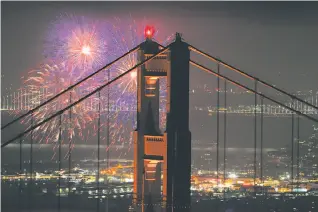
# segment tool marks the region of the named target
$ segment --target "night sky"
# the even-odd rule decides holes
[[[1,57],[1,88],[3,94],[10,86],[14,91],[21,86],[21,77],[26,75],[27,71],[38,66],[43,60],[43,45],[50,23],[56,19],[61,13],[72,13],[92,18],[108,20],[116,16],[124,18],[131,15],[137,22],[145,17],[149,22],[160,30],[160,35],[167,35],[177,32],[181,32],[185,41],[243,70],[264,80],[277,85],[291,92],[311,90],[318,91],[318,69],[317,59],[318,51],[318,2],[204,2],[66,2],[1,2],[2,7],[1,15],[2,23],[1,48],[2,52]],[[215,78],[208,79],[206,74],[192,71],[191,86],[200,83],[207,83],[211,80],[215,82]],[[277,133],[286,132],[288,127],[284,120],[281,124],[283,131],[276,127],[270,128]],[[247,129],[252,127],[252,118],[249,118],[249,125],[243,124]],[[247,138],[243,136],[238,143],[244,143]],[[237,136],[236,134],[232,134],[229,139]],[[252,144],[253,135],[251,133],[250,138]],[[269,141],[274,145],[278,141]],[[195,137],[200,132],[193,132]]]
[[[186,41],[248,72],[266,80],[280,85],[290,91],[295,90],[313,89],[317,83],[318,73],[316,59],[318,51],[318,3],[314,2],[209,2],[85,2],[2,2],[2,66],[1,71],[5,78],[2,82],[2,89],[11,86],[20,85],[20,79],[16,76],[21,76],[28,70],[37,66],[42,60],[43,43],[50,23],[55,20],[57,16],[64,12],[77,14],[100,19],[109,19],[115,16],[122,17],[128,17],[129,12],[137,21],[145,17],[155,26],[160,29],[160,35],[166,35],[181,31]]]

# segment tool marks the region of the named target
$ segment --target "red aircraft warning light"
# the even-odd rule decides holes
[[[154,36],[155,30],[153,26],[146,26],[145,29],[145,37],[149,39],[150,39]]]

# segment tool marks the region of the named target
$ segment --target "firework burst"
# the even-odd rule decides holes
[[[78,80],[77,77],[72,74],[72,70],[69,70],[65,63],[55,64],[52,62],[50,63],[41,65],[38,69],[33,70],[28,73],[29,77],[24,81],[24,85],[26,92],[21,97],[29,109],[33,108],[49,99],[64,90]],[[72,117],[71,122],[66,113],[43,124],[34,130],[33,135],[38,142],[47,144],[51,143],[55,144],[54,150],[58,146],[60,119],[61,117],[62,131],[67,137],[72,139],[76,134],[80,137],[88,137],[89,127],[94,121],[97,115],[95,108],[97,103],[95,98],[91,98],[78,104],[72,108]],[[83,85],[69,92],[64,94],[42,107],[36,110],[33,114],[22,121],[23,124],[30,125],[31,121],[35,124],[40,122],[49,117],[58,111],[66,107],[71,103],[81,98],[86,93],[91,91],[97,87],[96,82],[92,79]]]
[[[101,22],[93,21],[72,15],[62,15],[53,23],[45,47],[45,56],[53,61],[43,65],[39,69],[29,72],[29,77],[24,81],[26,93],[21,98],[28,99],[28,104],[30,109],[52,97],[89,74],[124,54],[134,47],[144,41],[144,24],[139,25],[131,18],[124,22],[116,18],[110,22]],[[112,145],[128,145],[128,151],[130,150],[133,137],[131,133],[136,128],[136,109],[137,73],[134,69],[132,72],[101,91],[101,120],[101,138],[104,142],[108,141]],[[137,64],[137,53],[132,53],[116,63],[108,70],[102,72],[79,86],[70,93],[66,93],[34,113],[33,118],[36,123],[46,118],[92,91],[106,82],[130,69]],[[96,134],[98,127],[96,122],[98,115],[97,106],[99,102],[97,95],[95,95],[72,108],[72,120],[66,116],[61,116],[62,122],[62,131],[66,137],[71,138],[78,135],[84,139]],[[59,117],[40,126],[36,131],[37,140],[43,143],[57,143],[59,136]],[[166,80],[160,78],[160,128],[164,131],[166,114],[165,108],[166,92]],[[164,45],[171,40],[172,36],[168,36],[162,43]],[[109,127],[109,140],[104,131]],[[25,125],[30,123],[30,117],[24,121]],[[109,145],[105,151],[109,151]],[[157,35],[157,29],[154,39]]]
[[[63,61],[70,68],[77,71],[82,77],[89,72],[94,71],[104,65],[106,60],[105,56],[107,53],[107,44],[104,35],[101,31],[101,24],[97,21],[93,21],[83,17],[79,16],[65,14],[60,16],[51,25],[45,45],[44,55],[49,58],[58,61]]]

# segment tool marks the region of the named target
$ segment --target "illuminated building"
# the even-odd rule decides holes
[[[303,172],[304,176],[311,178],[316,177],[318,176],[318,170],[317,172],[318,166],[318,128],[314,128],[314,132],[307,140],[301,141],[300,142],[300,152],[301,156],[300,161],[301,161],[300,168],[301,172]]]

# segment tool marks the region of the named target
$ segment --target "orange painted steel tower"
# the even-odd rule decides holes
[[[190,55],[188,45],[181,40],[181,36],[177,32],[176,41],[172,43],[170,49],[137,69],[137,94],[138,98],[137,119],[137,128],[134,133],[134,184],[133,188],[134,198],[134,207],[137,212],[167,212],[190,211],[191,151],[191,134],[189,130],[189,59]],[[163,134],[159,128],[159,80],[165,76],[167,79],[167,102],[166,106],[167,116],[166,130]],[[160,45],[149,38],[142,44],[138,54],[138,60],[142,61],[152,56],[160,51]]]

